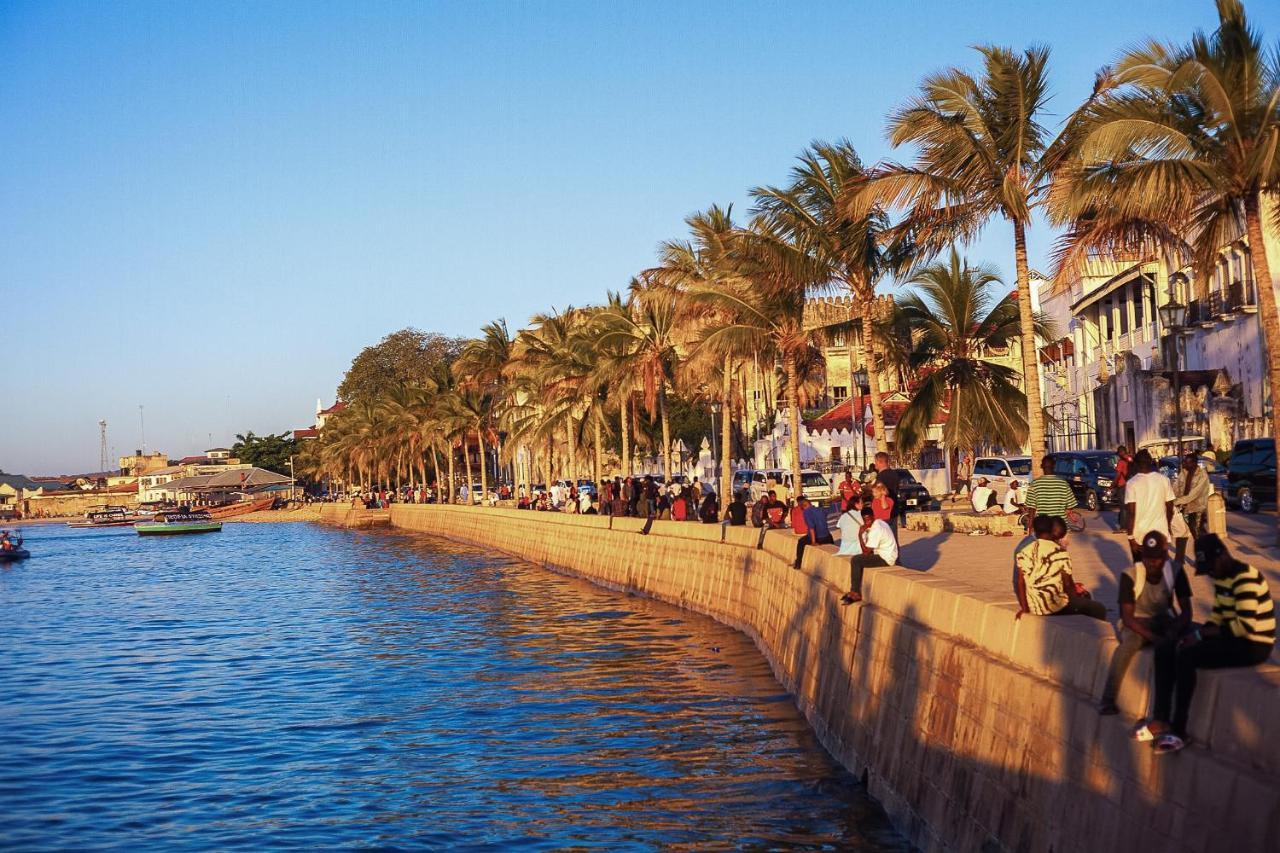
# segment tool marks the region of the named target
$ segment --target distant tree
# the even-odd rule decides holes
[[[353,360],[338,389],[339,397],[348,402],[374,402],[396,386],[425,387],[429,384],[434,366],[441,363],[450,365],[457,359],[466,343],[466,339],[449,337],[412,328],[406,328],[385,336],[378,344],[364,348]]]
[[[232,455],[244,463],[285,475],[290,475],[289,458],[298,453],[297,444],[288,432],[258,436],[250,431],[244,434],[236,434],[236,440],[231,449]]]

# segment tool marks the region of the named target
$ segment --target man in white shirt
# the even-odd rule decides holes
[[[1010,484],[1006,494],[1003,506],[1003,510],[1006,515],[1012,515],[1022,512],[1025,502],[1025,488],[1021,486],[1020,481],[1014,480]]]
[[[984,477],[978,479],[978,485],[973,489],[971,497],[971,505],[976,514],[985,514],[989,508],[999,508],[996,503],[994,490],[988,486],[989,481]]]
[[[1127,531],[1130,547],[1136,562],[1139,551],[1137,541],[1146,537],[1148,533],[1157,532],[1161,534],[1165,542],[1171,541],[1170,528],[1175,497],[1170,480],[1156,470],[1155,462],[1150,452],[1144,449],[1135,454],[1132,464],[1138,473],[1129,476],[1125,489]]]
[[[842,597],[841,603],[848,605],[862,600],[861,587],[864,570],[867,566],[884,567],[895,565],[898,557],[898,545],[893,533],[893,529],[883,520],[875,519],[873,511],[869,506],[862,510],[862,525],[859,538],[862,553],[851,557],[851,576],[850,591]]]

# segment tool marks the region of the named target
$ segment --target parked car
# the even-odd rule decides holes
[[[751,486],[754,473],[754,469],[743,469],[734,472],[733,476],[732,485],[733,494],[737,494],[745,490],[749,492]]]
[[[1228,480],[1226,500],[1247,513],[1257,512],[1263,503],[1273,503],[1277,501],[1276,482],[1276,444],[1274,438],[1239,439],[1235,444],[1227,464]]]
[[[1054,473],[1068,481],[1079,504],[1089,510],[1096,510],[1102,505],[1117,506],[1123,501],[1123,489],[1116,487],[1118,455],[1114,452],[1099,450],[1063,451],[1051,454],[1054,464]]]
[[[914,509],[919,510],[926,510],[931,508],[933,499],[924,485],[915,478],[910,471],[903,469],[894,469],[899,476],[898,495],[900,510],[904,512]]]
[[[994,490],[998,501],[1003,502],[1009,483],[1016,479],[1022,484],[1027,484],[1032,480],[1031,460],[1029,456],[1003,456],[999,457],[980,457],[974,460],[973,472],[970,481],[970,494],[981,478],[987,478],[988,486]]]
[[[1211,457],[1200,455],[1196,458],[1200,466],[1208,475],[1212,491],[1226,496],[1228,492],[1228,477],[1226,467],[1221,464]],[[1172,481],[1176,481],[1180,470],[1180,460],[1177,455],[1162,457],[1159,461],[1158,470]]]
[[[789,470],[775,468],[771,469],[757,469],[752,472],[750,495],[752,501],[758,501],[768,490],[768,480],[772,478],[784,487],[791,496],[796,496],[796,490],[791,487],[792,474]],[[806,469],[801,471],[801,484],[804,495],[817,505],[828,505],[832,500],[832,486],[822,473],[814,470]]]

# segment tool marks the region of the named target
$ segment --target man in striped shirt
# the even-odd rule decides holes
[[[1033,517],[1044,516],[1051,516],[1065,519],[1067,510],[1074,508],[1079,504],[1067,480],[1054,474],[1054,461],[1052,456],[1046,455],[1042,461],[1042,475],[1032,480],[1027,490],[1024,505],[1035,512]]]
[[[1233,558],[1217,534],[1207,534],[1196,541],[1196,575],[1208,574],[1213,580],[1215,592],[1213,611],[1207,623],[1179,643],[1157,648],[1155,656],[1155,696],[1153,721],[1148,727],[1156,739],[1156,752],[1178,751],[1185,744],[1188,714],[1196,682],[1197,670],[1258,666],[1269,658],[1276,639],[1276,622],[1274,606],[1266,580],[1257,569]]]

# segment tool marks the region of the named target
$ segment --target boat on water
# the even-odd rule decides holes
[[[276,500],[273,496],[263,499],[252,501],[240,501],[218,506],[202,507],[201,511],[206,512],[212,519],[223,519],[242,515],[271,508]]]
[[[30,557],[29,551],[20,547],[12,550],[0,550],[0,563],[6,563],[24,560]]]
[[[138,535],[167,535],[217,532],[222,529],[222,522],[213,519],[206,511],[179,513],[159,513],[150,521],[137,522],[134,527]]]
[[[92,507],[81,520],[67,522],[67,526],[73,528],[117,527],[134,525],[140,517],[123,506],[108,506]]]

